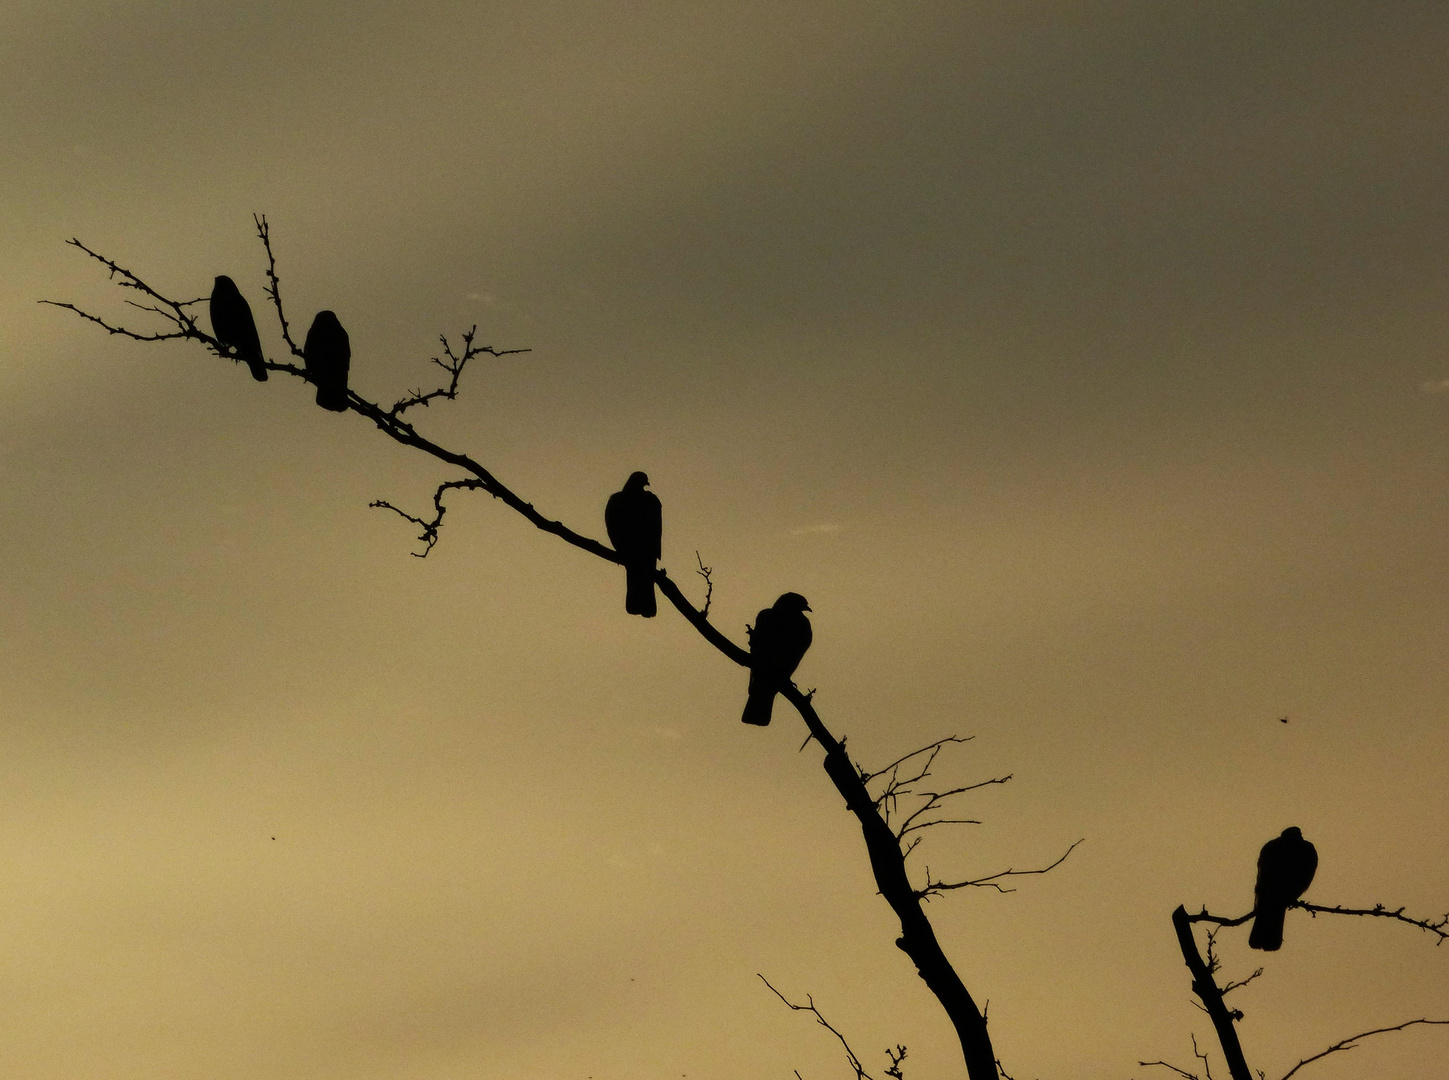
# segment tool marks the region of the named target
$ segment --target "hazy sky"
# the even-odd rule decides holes
[[[943,876],[1043,864],[1085,836],[1068,863],[1008,896],[958,892],[928,909],[1017,1080],[1124,1080],[1144,1058],[1192,1063],[1190,1033],[1210,1040],[1167,920],[1176,904],[1246,912],[1259,845],[1294,823],[1320,850],[1317,902],[1449,908],[1445,732],[1449,682],[1449,6],[1439,3],[583,2],[0,0],[0,393],[8,405],[0,449],[0,1075],[39,1080],[727,1080],[850,1075],[829,1035],[783,1007],[755,978],[816,1001],[877,1074],[886,1044],[906,1043],[908,1080],[963,1074],[953,1032],[902,954],[854,826],[787,709],[764,731],[739,724],[746,678],[668,611],[650,623],[623,613],[623,573],[537,532],[487,497],[457,496],[435,553],[412,559],[412,530],[369,500],[422,507],[444,472],[281,377],[264,384],[195,348],[125,342],[35,300],[68,299],[143,325],[99,267],[63,243],[76,235],[181,298],[204,295],[219,272],[237,279],[278,356],[250,214],[268,214],[294,321],[332,307],[352,334],[354,387],[385,402],[426,381],[440,331],[533,350],[471,370],[462,399],[419,415],[424,430],[479,459],[545,512],[600,537],[605,497],[642,467],[665,504],[664,565],[701,599],[694,552],[715,568],[714,615],[731,635],[787,588],[810,598],[816,638],[798,678],[867,766],[951,732],[977,737],[938,763],[943,780],[1016,776],[968,804],[985,824],[931,837],[914,858]],[[1294,914],[1280,954],[1249,954],[1245,930],[1223,934],[1224,976],[1266,973],[1236,997],[1248,1061],[1272,1077],[1350,1033],[1449,1010],[1449,953],[1409,927]],[[1449,1036],[1423,1027],[1326,1060],[1300,1077],[1417,1080],[1442,1072]]]

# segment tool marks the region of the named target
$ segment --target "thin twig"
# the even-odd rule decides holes
[[[1371,1030],[1352,1036],[1337,1043],[1317,1054],[1302,1060],[1285,1074],[1280,1080],[1287,1080],[1302,1067],[1336,1052],[1353,1049],[1358,1041],[1374,1035],[1401,1031],[1413,1025],[1449,1025],[1449,1019],[1439,1020],[1421,1018],[1404,1022],[1398,1025]]]
[[[387,508],[423,529],[418,538],[425,546],[421,552],[412,552],[414,557],[425,558],[436,544],[443,517],[447,511],[443,501],[443,495],[450,490],[475,490],[483,486],[480,480],[471,478],[449,481],[439,485],[434,494],[435,516],[429,521],[407,513],[386,500],[375,500],[368,505],[372,508]]]
[[[696,550],[696,556],[698,567],[697,574],[704,579],[706,586],[706,594],[702,610],[704,617],[708,616],[712,600],[712,567],[705,566],[698,550]]]
[[[283,339],[294,356],[303,359],[304,353],[291,337],[289,323],[285,315],[280,294],[280,284],[276,269],[276,261],[270,241],[269,226],[265,215],[253,214],[254,223],[259,237],[263,245],[268,263],[267,272],[268,284],[265,290],[266,294],[272,302],[278,318]]]
[[[1039,869],[1019,870],[1011,868],[978,878],[949,882],[931,879],[928,867],[927,870],[927,882],[924,888],[917,890],[917,895],[923,899],[951,890],[970,887],[992,888],[1002,893],[1014,892],[1014,889],[1005,887],[999,883],[1000,879],[1009,877],[1045,874],[1062,864],[1077,846],[1084,842],[1084,838],[1073,843],[1063,854],[1050,864]]]
[[[790,1001],[761,974],[756,974],[762,981],[790,1010],[801,1012],[810,1012],[814,1016],[817,1023],[832,1033],[842,1046],[848,1062],[855,1073],[856,1080],[875,1080],[866,1070],[840,1031],[827,1021],[813,1002],[813,996],[807,994],[807,1004],[799,1005]],[[885,1071],[886,1075],[899,1080],[903,1080],[900,1064],[907,1055],[906,1046],[898,1044],[895,1048],[887,1048],[885,1052],[890,1060],[890,1065]]]

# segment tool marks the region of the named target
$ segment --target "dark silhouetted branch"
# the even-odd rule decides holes
[[[791,1002],[762,975],[757,973],[762,982],[791,1010],[799,1012],[810,1012],[818,1024],[833,1034],[840,1043],[857,1080],[875,1080],[867,1071],[841,1032],[828,1022],[813,1002],[813,996],[807,994],[807,1004],[801,1005]],[[907,1055],[906,1046],[898,1044],[895,1048],[887,1048],[885,1052],[890,1060],[890,1065],[884,1070],[885,1074],[898,1080],[904,1080],[900,1065]]]
[[[304,356],[303,350],[295,343],[290,334],[290,327],[284,311],[280,293],[280,284],[276,269],[276,261],[270,241],[269,226],[265,215],[252,214],[257,234],[263,245],[268,262],[267,272],[268,284],[265,290],[277,314],[282,336],[293,355],[300,359]]]
[[[990,888],[1002,893],[1008,893],[1016,890],[1000,885],[1000,879],[1019,876],[1041,875],[1049,872],[1063,863],[1075,848],[1085,840],[1081,839],[1075,842],[1059,857],[1049,865],[1038,869],[1019,870],[1011,868],[978,878],[949,882],[932,879],[928,867],[926,885],[916,893],[924,899],[947,891],[971,887]]]
[[[1288,904],[1290,909],[1295,908],[1307,911],[1312,915],[1325,914],[1386,918],[1417,927],[1435,936],[1437,945],[1449,938],[1449,914],[1436,919],[1421,919],[1406,915],[1404,906],[1392,910],[1385,905],[1357,909],[1334,905],[1321,905],[1301,900]],[[1187,916],[1190,922],[1209,922],[1225,928],[1242,925],[1254,917],[1255,911],[1250,911],[1244,915],[1232,918],[1223,917],[1210,913],[1204,908],[1200,912]]]
[[[1223,1051],[1232,1080],[1253,1080],[1244,1057],[1234,1024],[1235,1017],[1228,1009],[1223,1000],[1224,991],[1218,987],[1210,970],[1198,950],[1191,927],[1193,919],[1180,904],[1171,917],[1184,960],[1192,976],[1192,988],[1201,1001],[1213,1025]]]
[[[1203,1071],[1201,1075],[1190,1072],[1177,1066],[1161,1060],[1153,1061],[1138,1061],[1139,1067],[1160,1067],[1168,1070],[1187,1080],[1213,1080],[1209,1059],[1206,1053],[1200,1050],[1193,1034],[1192,1039],[1194,1056],[1198,1058],[1203,1064]]]
[[[376,500],[370,503],[369,507],[389,509],[423,529],[418,538],[425,546],[421,552],[411,552],[416,557],[425,558],[437,542],[438,534],[446,508],[442,498],[448,490],[473,490],[482,486],[478,479],[469,479],[449,481],[439,485],[434,495],[435,516],[429,521],[407,513],[386,500]]]
[[[701,615],[707,619],[712,601],[712,567],[705,566],[698,550],[696,550],[696,557],[698,568],[696,572],[704,581],[706,585],[706,593]]]
[[[1390,909],[1383,905],[1376,905],[1372,908],[1362,909],[1320,905],[1302,901],[1298,901],[1289,905],[1309,912],[1316,917],[1319,914],[1332,914],[1386,918],[1412,925],[1436,936],[1436,945],[1441,944],[1449,937],[1449,913],[1437,919],[1432,920],[1415,918],[1404,914],[1405,908]]]
[[[1280,1080],[1288,1080],[1304,1066],[1337,1052],[1354,1049],[1359,1041],[1374,1035],[1397,1032],[1416,1025],[1449,1025],[1449,1019],[1439,1020],[1421,1018],[1412,1020],[1393,1026],[1370,1030],[1347,1038],[1308,1058],[1302,1060],[1285,1074]]]
[[[1204,908],[1198,913],[1185,916],[1190,923],[1209,922],[1224,927],[1231,927],[1241,925],[1253,918],[1255,912],[1251,911],[1242,916],[1234,918],[1227,918],[1213,915]]]
[[[959,1037],[970,1080],[997,1080],[997,1067],[985,1019],[940,946],[921,904],[923,896],[942,889],[992,885],[1005,876],[1044,873],[1053,867],[1026,871],[1009,870],[970,882],[934,883],[923,892],[911,887],[898,834],[888,823],[857,768],[813,708],[812,695],[789,683],[780,692],[800,714],[812,736],[824,749],[824,769],[860,825],[878,889],[901,921],[901,934],[897,941],[946,1012]],[[424,555],[436,544],[444,513],[443,495],[450,489],[482,490],[507,506],[539,530],[608,563],[622,563],[614,549],[543,514],[469,455],[449,450],[420,433],[404,416],[408,409],[438,397],[453,398],[466,360],[485,353],[496,356],[511,352],[473,345],[473,330],[467,332],[461,354],[444,342],[445,362],[435,359],[449,374],[448,388],[426,393],[417,392],[386,408],[347,389],[346,408],[367,419],[389,438],[457,469],[466,476],[440,484],[434,495],[435,516],[430,520],[407,513],[380,499],[372,505],[389,508],[420,529]],[[182,305],[167,299],[128,271],[75,241],[71,243],[108,267],[124,287],[137,289],[157,302],[159,314],[177,326],[176,331],[150,337],[114,327],[72,305],[60,305],[115,332],[143,340],[194,338],[219,355],[236,360],[211,336],[201,331]],[[662,567],[655,574],[657,588],[695,630],[729,660],[748,668],[750,654],[711,623],[707,611],[694,607]],[[301,357],[286,320],[266,218],[253,217],[268,260],[268,294],[293,357]],[[302,367],[267,361],[266,368],[306,378]],[[921,794],[935,801],[973,789]],[[928,821],[906,821],[917,829],[948,820]],[[974,786],[1005,782],[1006,777]]]
[[[410,396],[399,400],[389,409],[389,414],[395,418],[408,409],[417,406],[427,407],[431,400],[438,398],[453,400],[457,397],[460,378],[467,362],[481,355],[488,355],[496,358],[531,351],[527,349],[498,350],[491,346],[474,344],[477,328],[476,324],[462,335],[463,352],[455,353],[446,335],[439,335],[446,359],[435,357],[431,358],[432,363],[442,368],[449,376],[448,386],[425,392],[419,390],[413,391]]]
[[[1210,974],[1214,976],[1221,970],[1221,962],[1216,950],[1217,935],[1221,930],[1220,926],[1218,929],[1209,929],[1206,934],[1206,965]],[[1221,991],[1224,997],[1233,991],[1242,988],[1261,976],[1265,970],[1260,967],[1242,980],[1232,981],[1224,985]],[[1234,1019],[1242,1017],[1240,1013],[1234,1009],[1233,1013]]]

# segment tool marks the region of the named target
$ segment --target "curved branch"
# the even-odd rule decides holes
[[[1371,1030],[1347,1038],[1308,1058],[1302,1060],[1285,1074],[1280,1080],[1288,1080],[1304,1066],[1328,1056],[1333,1053],[1353,1049],[1358,1041],[1378,1034],[1397,1032],[1415,1025],[1449,1025],[1449,1019],[1439,1020],[1421,1018],[1408,1021],[1398,1025]]]

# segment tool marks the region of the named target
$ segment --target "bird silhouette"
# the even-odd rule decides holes
[[[230,276],[220,275],[215,278],[209,305],[209,313],[215,337],[224,347],[234,350],[239,358],[247,363],[255,381],[266,381],[268,376],[256,326],[249,304]]]
[[[623,561],[626,572],[626,613],[653,618],[657,613],[654,577],[657,562],[661,555],[662,511],[660,500],[651,492],[644,490],[650,482],[645,472],[637,471],[630,475],[623,488],[609,497],[605,510],[605,526],[611,543]]]
[[[316,403],[325,409],[342,412],[347,410],[347,382],[350,360],[350,343],[348,335],[333,311],[324,310],[317,313],[307,334],[304,346],[304,361],[307,378],[317,386]]]
[[[1249,938],[1250,948],[1274,952],[1281,947],[1287,907],[1300,898],[1312,882],[1319,861],[1314,845],[1304,839],[1299,827],[1290,827],[1262,847],[1257,866],[1254,919]]]
[[[741,722],[766,727],[771,722],[773,702],[777,693],[788,681],[811,644],[812,628],[804,613],[812,610],[804,597],[797,593],[787,592],[779,597],[772,607],[760,611],[750,634],[750,656],[751,670],[747,700]]]

